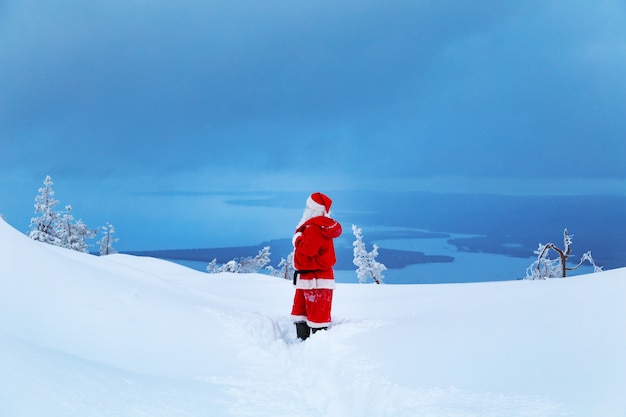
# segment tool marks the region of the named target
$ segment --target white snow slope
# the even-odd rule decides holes
[[[626,269],[560,280],[421,285],[340,284],[335,293],[333,325],[328,331],[315,334],[305,342],[297,341],[289,317],[293,289],[288,281],[263,275],[210,275],[157,259],[118,255],[99,257],[75,252],[32,241],[0,219],[0,417],[111,416],[299,416],[535,416],[626,417]]]

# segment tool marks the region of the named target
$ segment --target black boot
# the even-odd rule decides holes
[[[317,332],[318,331],[322,330],[326,330],[329,328],[327,327],[324,327],[320,328],[313,328],[311,329],[313,334]]]
[[[310,335],[311,329],[305,321],[301,321],[299,322],[295,322],[296,327],[297,337],[302,340],[306,340]]]

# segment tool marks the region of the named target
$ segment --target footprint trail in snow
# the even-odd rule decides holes
[[[230,398],[225,399],[233,416],[257,416],[342,417],[346,416],[399,417],[421,415],[432,417],[466,415],[468,409],[475,409],[480,416],[501,416],[504,409],[509,416],[551,416],[555,407],[527,398],[498,396],[494,394],[473,394],[452,388],[420,390],[395,384],[378,371],[378,365],[367,353],[367,346],[356,346],[349,341],[352,336],[391,324],[387,322],[374,320],[352,321],[336,321],[327,332],[317,332],[304,342],[297,339],[290,317],[272,318],[259,314],[239,312],[228,314],[220,313],[240,349],[236,354],[248,373],[225,383]]]

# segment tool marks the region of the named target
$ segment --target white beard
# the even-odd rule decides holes
[[[297,229],[305,223],[305,222],[314,217],[323,216],[327,215],[326,214],[324,210],[314,209],[310,207],[307,206],[304,211],[303,215],[296,228]]]

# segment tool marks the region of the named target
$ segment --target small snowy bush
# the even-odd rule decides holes
[[[564,251],[552,243],[544,244],[540,243],[538,249],[533,252],[539,256],[527,269],[525,279],[529,280],[533,280],[553,278],[565,278],[567,271],[576,270],[587,260],[594,268],[594,272],[602,271],[602,267],[597,266],[592,258],[591,251],[584,253],[579,263],[573,267],[568,267],[566,262],[571,252],[571,247],[573,235],[570,236],[566,228],[564,231]],[[557,258],[551,259],[548,257],[550,249],[554,251],[560,256]]]
[[[255,257],[236,258],[227,262],[220,267],[217,267],[216,259],[212,260],[207,267],[207,272],[212,273],[222,272],[239,273],[254,273],[258,272],[269,264],[271,252],[270,251],[270,246],[267,246],[262,249],[259,252]]]

